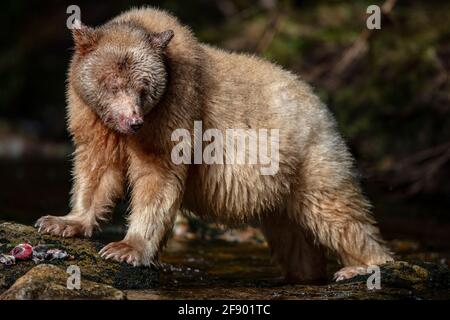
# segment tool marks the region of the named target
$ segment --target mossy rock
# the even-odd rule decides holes
[[[75,258],[72,260],[60,260],[44,261],[47,263],[65,268],[74,264],[80,268],[82,279],[113,286],[120,289],[143,289],[155,287],[158,281],[158,272],[154,268],[142,267],[133,267],[127,264],[104,260],[98,255],[98,251],[102,248],[103,244],[97,241],[75,238],[62,238],[38,233],[36,229],[32,227],[14,223],[5,222],[0,224],[0,253],[8,253],[12,248],[18,244],[26,242],[30,243],[31,245],[46,244],[65,251]],[[36,265],[31,259],[26,261],[16,261],[16,264],[8,266],[0,264],[0,293],[8,288],[19,278]]]
[[[450,272],[447,265],[418,261],[411,262],[397,261],[386,268],[382,270],[382,277],[387,284],[392,287],[412,289],[421,291],[422,290],[432,289],[437,290],[450,290]]]
[[[350,288],[352,292],[351,299],[450,299],[450,270],[448,265],[417,261],[396,261],[383,265],[380,269],[381,289],[368,290],[366,284],[367,280],[370,275],[362,275],[334,284],[332,288],[339,289]]]
[[[79,287],[70,289],[67,285],[68,274],[59,267],[48,264],[39,264],[33,268],[20,278],[6,291],[0,295],[0,300],[82,300],[86,299],[105,300],[122,300],[126,299],[125,293],[111,286],[86,280],[82,280]]]

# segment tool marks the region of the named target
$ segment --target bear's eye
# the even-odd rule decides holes
[[[150,85],[150,80],[148,79],[144,79],[143,78],[142,83],[144,87],[144,88],[148,88]]]
[[[119,87],[116,85],[112,85],[109,87],[109,91],[113,94],[117,94],[119,90]]]
[[[147,91],[148,90],[142,89],[139,94],[140,103],[142,104],[146,101]]]

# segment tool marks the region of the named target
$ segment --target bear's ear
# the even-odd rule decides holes
[[[75,46],[75,50],[82,56],[94,50],[98,42],[99,36],[98,31],[93,28],[86,26],[81,24],[78,28],[72,28],[72,34]]]
[[[165,49],[174,35],[174,32],[171,30],[167,30],[159,33],[153,33],[149,34],[149,41],[151,45],[158,49],[163,50]]]

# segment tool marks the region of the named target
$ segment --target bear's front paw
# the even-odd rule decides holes
[[[38,228],[38,232],[51,234],[56,236],[67,237],[81,236],[90,237],[92,236],[93,226],[87,226],[80,222],[74,219],[67,217],[62,217],[46,215],[38,219],[34,226]]]
[[[125,262],[136,267],[136,266],[140,266],[145,264],[143,260],[143,256],[142,251],[135,246],[124,240],[110,243],[101,249],[99,253],[101,257],[107,260],[109,259],[114,260],[120,262]]]

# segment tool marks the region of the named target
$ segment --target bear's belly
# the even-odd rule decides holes
[[[285,196],[288,194],[289,186],[285,183],[288,179],[283,179],[281,174],[273,176],[261,175],[258,169],[253,165],[206,165],[195,165],[191,170],[188,178],[183,201],[183,207],[191,211],[201,217],[218,222],[230,224],[235,222],[240,223],[247,221],[252,221],[259,215],[266,212],[271,211],[283,210]]]

